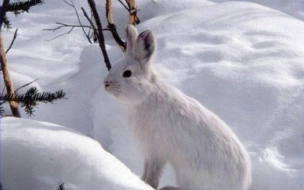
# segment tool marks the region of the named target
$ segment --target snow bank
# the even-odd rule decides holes
[[[304,4],[302,0],[209,0],[213,2],[218,2],[218,3],[222,2],[233,1],[242,1],[255,3],[275,9],[290,15],[295,17],[303,21],[304,19]]]
[[[152,189],[146,185],[118,160],[107,152],[102,149],[99,143],[84,135],[70,129],[50,123],[45,122],[41,122],[25,119],[6,118],[1,120],[1,144],[2,148],[1,157],[2,163],[1,167],[3,187],[5,189],[22,189],[26,190],[33,189],[55,190],[59,182],[64,182],[66,189],[72,189],[83,190],[88,189],[97,190],[101,189],[114,190],[128,190],[132,189],[137,190],[148,190]]]
[[[242,2],[230,2],[215,4],[203,2],[199,4],[195,1],[187,2],[195,6],[191,7],[186,6],[182,9],[173,9],[175,2],[145,1],[140,4],[141,10],[145,10],[147,15],[151,14],[150,18],[146,18],[138,27],[140,32],[149,28],[156,34],[158,45],[157,55],[155,59],[156,66],[169,82],[180,88],[189,95],[194,97],[225,120],[244,143],[251,155],[253,168],[253,181],[252,190],[265,189],[273,190],[302,189],[304,180],[303,167],[304,152],[302,148],[304,144],[303,133],[304,120],[300,115],[304,110],[304,104],[302,96],[304,91],[303,82],[304,70],[303,65],[304,55],[303,22],[278,11],[252,3]],[[107,96],[102,86],[92,100],[95,109],[94,114],[94,136],[104,147],[121,160],[139,176],[143,169],[137,165],[143,162],[143,157],[137,150],[128,133],[124,114],[120,107]],[[167,170],[161,185],[175,184],[173,170]],[[152,14],[154,12],[149,10],[160,10],[160,14]]]

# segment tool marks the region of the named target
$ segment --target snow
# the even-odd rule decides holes
[[[304,185],[304,120],[302,114],[304,110],[304,41],[303,37],[304,29],[304,3],[300,0],[283,1],[271,0],[230,1],[226,0],[152,1],[138,1],[139,10],[138,15],[142,22],[138,26],[139,31],[151,29],[157,38],[158,47],[155,59],[155,67],[166,80],[197,100],[221,117],[233,130],[245,145],[252,159],[253,179],[251,190],[301,190]],[[65,182],[68,189],[114,189],[149,189],[123,165],[126,165],[136,176],[141,176],[143,165],[143,158],[128,131],[125,113],[118,103],[111,99],[103,89],[103,78],[107,73],[98,44],[89,44],[81,30],[76,29],[70,34],[51,41],[46,41],[67,31],[48,32],[41,29],[56,27],[55,22],[77,23],[74,10],[60,0],[52,0],[30,10],[30,14],[23,14],[17,17],[10,16],[13,26],[19,28],[17,40],[8,54],[9,65],[15,88],[39,78],[33,85],[44,91],[52,91],[63,89],[67,94],[68,99],[59,101],[52,105],[40,104],[34,117],[26,119],[1,118],[1,138],[2,150],[1,157],[2,183],[4,189],[55,189],[59,182]],[[113,4],[114,18],[119,34],[124,38],[124,31],[127,21],[127,11],[115,0]],[[110,33],[106,33],[107,49],[112,63],[124,56],[112,39]],[[168,165],[162,178],[160,186],[176,184],[173,171]],[[4,31],[5,46],[8,46],[15,30]],[[104,1],[96,0],[100,15],[104,15]],[[87,8],[86,1],[74,0],[75,6]],[[55,157],[53,162],[49,160],[50,155]]]
[[[5,118],[1,121],[2,127],[1,131],[2,139],[1,143],[2,147],[2,168],[3,176],[2,180],[4,189],[56,189],[59,182],[65,182],[66,189],[98,189],[102,188],[109,189],[118,189],[127,190],[131,189],[146,190],[152,189],[133,174],[129,169],[113,156],[104,150],[102,148],[98,142],[82,134],[71,129],[47,122],[41,122],[25,119]]]

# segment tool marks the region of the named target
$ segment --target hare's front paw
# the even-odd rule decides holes
[[[155,189],[157,189],[159,182],[160,177],[162,172],[162,170],[165,164],[165,162],[163,159],[155,158],[149,158],[145,160],[144,171],[142,176],[142,180],[146,182],[148,184]]]

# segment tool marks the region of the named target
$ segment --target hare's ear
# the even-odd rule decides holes
[[[135,45],[136,39],[138,35],[137,29],[133,26],[134,25],[129,24],[126,29],[127,38],[126,55],[132,56],[133,49]]]
[[[147,31],[142,32],[138,37],[136,41],[135,46],[133,50],[133,58],[142,65],[142,67],[146,68],[149,66],[149,62],[154,53],[155,49],[155,40],[153,35],[151,31],[147,30]]]

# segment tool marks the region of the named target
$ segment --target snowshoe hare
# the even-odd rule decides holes
[[[126,106],[130,129],[133,136],[144,153],[145,157],[144,171],[142,177],[143,180],[154,188],[158,187],[160,177],[164,166],[167,162],[171,164],[175,170],[177,181],[180,187],[167,187],[161,188],[167,190],[171,189],[192,190],[247,190],[251,183],[251,165],[249,156],[245,149],[239,140],[229,127],[217,116],[207,109],[194,99],[185,95],[181,91],[166,83],[161,79],[153,69],[151,59],[154,53],[156,46],[152,31],[143,31],[139,36],[135,27],[129,25],[126,30],[127,34],[127,50],[126,57],[117,63],[110,71],[104,81],[106,91]]]

